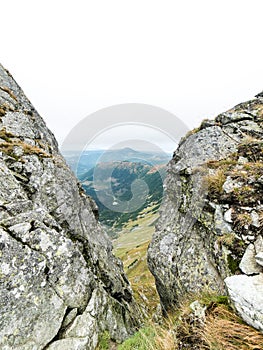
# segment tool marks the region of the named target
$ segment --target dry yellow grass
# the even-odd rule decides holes
[[[162,350],[174,350],[176,345],[176,340],[174,334],[170,330],[162,329],[160,326],[159,329],[155,338],[155,340],[156,348]]]
[[[201,337],[203,338],[205,344],[203,349],[216,350],[259,350],[263,349],[263,334],[262,334],[253,328],[241,322],[240,318],[231,311],[222,305],[218,305],[208,314],[205,325],[201,333]]]
[[[34,154],[38,155],[42,157],[50,157],[50,155],[40,148],[36,146],[33,146],[21,141],[6,141],[0,143],[0,150],[7,154],[12,155],[13,153],[14,147],[20,147],[22,148],[25,155],[29,155]]]
[[[209,192],[212,194],[222,194],[223,192],[223,186],[226,180],[225,168],[223,167],[224,168],[219,168],[213,173],[215,174],[210,174],[204,177],[204,186],[208,188]]]
[[[115,250],[115,254],[123,261],[124,267],[125,272],[130,282],[133,289],[135,298],[140,305],[143,305],[144,309],[150,318],[159,302],[159,298],[156,290],[154,278],[150,272],[147,265],[147,250],[149,243],[149,241],[144,242],[144,243],[137,245],[133,248],[120,248]]]
[[[6,112],[1,106],[0,108],[0,117],[5,115],[6,113]]]
[[[13,92],[7,87],[1,86],[0,85],[0,89],[5,92],[9,94],[10,97],[16,101],[17,101],[17,99]]]
[[[166,324],[162,325],[164,332],[159,334],[164,337],[166,334],[175,335],[173,339],[175,347],[171,348],[169,344],[161,350],[179,349],[220,350],[263,350],[263,334],[243,322],[235,313],[233,309],[229,305],[227,297],[221,296],[217,296],[211,292],[207,292],[202,295],[189,295],[184,299],[173,313],[171,313]],[[200,322],[194,318],[189,306],[194,299],[199,300],[202,305],[206,305],[206,319],[204,323]]]

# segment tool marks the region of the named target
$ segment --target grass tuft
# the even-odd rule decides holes
[[[96,348],[96,350],[109,350],[110,348],[110,337],[109,332],[105,331],[104,333],[100,335],[99,340],[99,342]]]
[[[149,326],[149,327],[142,328],[142,329],[137,332],[130,338],[125,341],[125,342],[118,346],[117,350],[131,350],[135,349],[142,350],[155,350],[154,344],[155,332],[154,328]]]
[[[207,188],[208,188],[209,192],[211,195],[215,195],[222,194],[223,192],[223,186],[226,180],[225,168],[219,168],[213,173],[215,174],[210,174],[205,177],[204,179],[204,183]]]
[[[9,139],[8,136],[1,137],[0,133],[0,137],[6,140],[5,142],[0,142],[0,151],[8,155],[16,157],[14,153],[14,147],[21,147],[23,150],[24,155],[30,155],[35,154],[41,157],[50,157],[50,155],[40,148],[36,146],[33,146],[21,141],[14,141]]]

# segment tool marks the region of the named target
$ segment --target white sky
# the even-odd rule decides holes
[[[263,89],[263,0],[195,0],[191,1],[161,0],[82,0],[67,1],[55,0],[35,1],[25,0],[7,0],[1,2],[1,34],[0,61],[10,71],[61,143],[73,127],[86,116],[108,106],[123,103],[143,103],[158,106],[173,113],[191,128],[198,126],[202,119],[214,116],[238,103],[249,99]]]
[[[120,125],[122,126],[117,126],[113,129],[103,131],[95,136],[97,137],[86,145],[85,149],[90,150],[97,149],[97,145],[106,145],[110,148],[117,149],[128,147],[135,149],[154,151],[158,152],[162,151],[152,143],[152,140],[158,140],[159,146],[165,145],[165,146],[169,145],[168,143],[169,135],[163,133],[158,130],[151,128],[151,130],[145,126],[137,125]],[[137,141],[132,141],[133,137],[132,135],[136,135],[137,139],[145,141],[140,145]],[[175,149],[171,149],[168,147],[164,147],[164,151],[172,152]],[[173,147],[176,142],[176,139],[171,139],[170,142]],[[127,140],[127,135],[130,135],[128,141]],[[114,142],[111,141],[114,140]]]

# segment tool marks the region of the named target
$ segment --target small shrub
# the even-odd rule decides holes
[[[220,245],[224,244],[225,245],[229,247],[232,247],[233,243],[236,241],[236,237],[234,233],[228,233],[223,235],[219,237],[218,236],[217,243]]]
[[[248,205],[256,201],[257,199],[257,194],[255,197],[255,188],[249,185],[245,185],[241,187],[237,187],[233,188],[232,195],[232,199],[236,201],[241,205]]]
[[[13,137],[13,133],[12,135],[11,133],[6,131],[5,127],[3,127],[0,131],[0,138],[7,142],[9,142],[11,141],[10,137],[11,138]]]
[[[239,266],[241,259],[235,258],[231,255],[230,254],[227,256],[227,260],[228,266],[232,274],[234,274],[239,270]]]
[[[242,146],[244,146],[251,145],[251,144],[256,142],[260,142],[260,140],[259,139],[248,134],[242,139],[241,147]]]
[[[246,213],[241,213],[237,215],[236,219],[237,225],[236,223],[235,227],[240,228],[244,227],[245,226],[250,226],[252,222],[252,219],[250,214]]]
[[[99,338],[99,342],[97,347],[96,350],[109,350],[110,348],[110,336],[108,332],[106,330]]]

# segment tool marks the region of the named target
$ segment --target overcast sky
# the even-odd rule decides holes
[[[12,74],[46,122],[61,144],[72,128],[82,119],[88,115],[108,106],[123,103],[143,103],[160,107],[176,115],[190,128],[196,127],[203,118],[211,118],[238,103],[249,99],[263,89],[263,0],[257,0],[206,0],[181,1],[151,0],[97,0],[51,1],[9,0],[1,2],[1,62]]]

